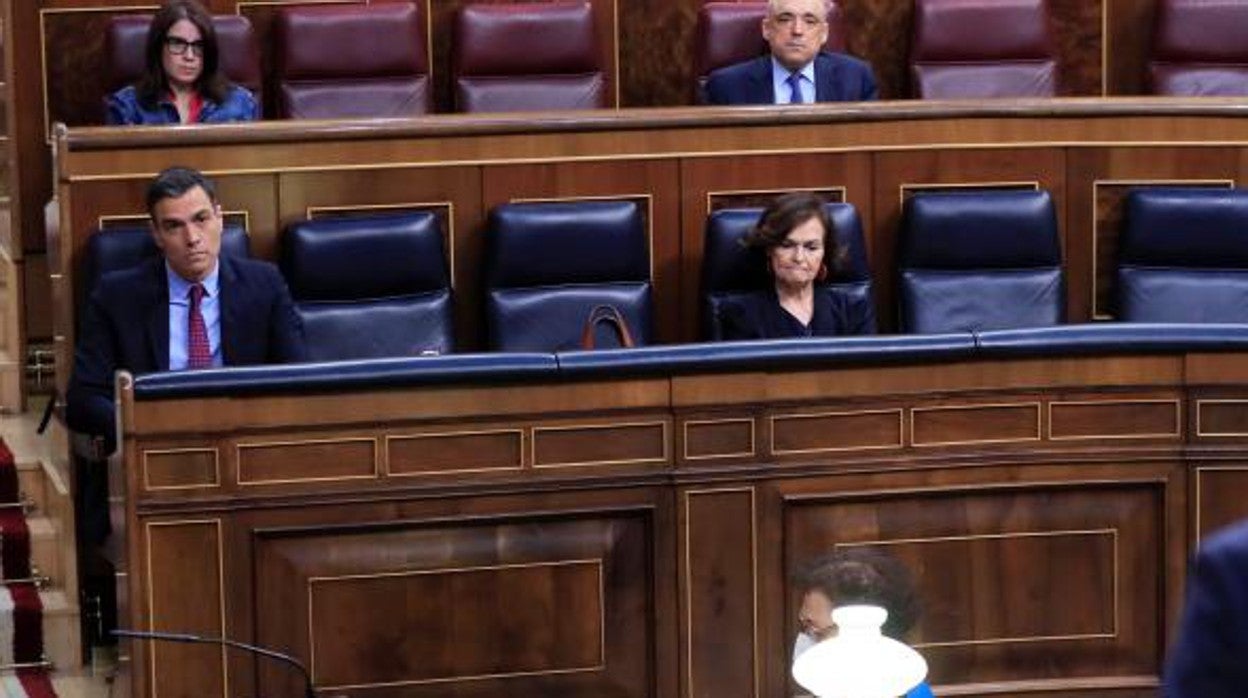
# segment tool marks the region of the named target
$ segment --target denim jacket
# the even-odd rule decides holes
[[[135,87],[131,85],[121,89],[106,98],[107,115],[106,120],[107,125],[148,125],[179,124],[180,119],[175,105],[167,99],[162,99],[154,110],[145,108],[139,101]],[[232,85],[224,101],[219,103],[204,99],[197,123],[214,123],[256,120],[260,118],[260,107],[250,91],[240,85]]]

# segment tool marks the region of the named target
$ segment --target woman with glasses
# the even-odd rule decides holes
[[[841,248],[837,245],[832,222],[820,197],[811,193],[799,192],[779,196],[764,210],[757,224],[743,239],[743,243],[758,256],[758,263],[763,265],[772,283],[767,288],[725,300],[718,311],[725,340],[770,339],[838,335],[852,332],[849,312],[840,296],[828,293],[819,287],[843,256]]]
[[[230,82],[222,72],[216,35],[211,16],[196,0],[170,0],[153,16],[146,41],[144,74],[135,84],[122,88],[107,98],[107,123],[111,125],[143,125],[205,123],[254,120],[260,117],[259,107],[254,97],[246,88]]]

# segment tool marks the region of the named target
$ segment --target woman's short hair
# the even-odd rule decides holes
[[[838,244],[833,222],[826,208],[826,200],[811,192],[793,192],[778,196],[765,208],[756,224],[743,239],[743,245],[760,254],[765,265],[767,253],[782,243],[794,228],[812,219],[818,219],[824,228],[824,264],[831,270],[839,269],[844,260],[845,252]]]
[[[877,549],[862,547],[840,548],[812,560],[798,571],[793,581],[803,595],[810,591],[821,591],[835,607],[854,604],[866,604],[880,606],[889,613],[882,629],[883,635],[901,640],[919,618],[920,606],[909,571],[897,558]]]
[[[196,90],[204,97],[218,103],[222,102],[227,97],[230,85],[220,68],[220,58],[217,37],[211,14],[196,0],[167,0],[153,17],[149,27],[145,48],[145,72],[136,84],[136,90],[140,103],[153,110],[169,89],[163,65],[166,37],[171,27],[180,20],[190,21],[200,31],[203,44],[202,70],[195,83]]]

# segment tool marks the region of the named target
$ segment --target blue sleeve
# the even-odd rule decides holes
[[[105,119],[106,125],[131,125],[141,123],[137,110],[137,103],[132,99],[126,99],[122,90],[109,95],[105,99],[106,112]]]
[[[1223,538],[1203,544],[1190,569],[1186,584],[1185,604],[1177,636],[1164,672],[1164,695],[1168,698],[1228,698],[1242,695],[1248,680],[1248,604],[1248,536],[1248,529],[1244,529],[1237,538]]]

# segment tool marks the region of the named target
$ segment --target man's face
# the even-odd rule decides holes
[[[162,199],[155,204],[152,213],[152,226],[154,239],[170,266],[178,275],[191,282],[203,281],[215,269],[220,249],[223,223],[219,206],[212,202],[202,187],[195,186],[179,197]]]
[[[762,23],[762,35],[769,45],[772,55],[789,70],[798,70],[814,59],[826,40],[828,31],[825,0],[773,0],[769,5],[769,11]]]

